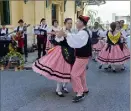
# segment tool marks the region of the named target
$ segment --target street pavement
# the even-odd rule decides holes
[[[18,72],[10,71],[1,71],[0,76],[1,74],[1,111],[129,111],[130,100],[129,89],[129,85],[130,81],[129,76],[130,76],[129,71],[130,73],[129,65],[130,67],[129,61],[126,65],[126,70],[122,72],[115,73],[109,72],[104,71],[106,70],[99,70],[98,68],[99,64],[95,62],[91,61],[90,60],[89,68],[87,71],[87,82],[89,89],[89,93],[86,97],[84,101],[82,101],[79,103],[72,103],[72,98],[74,94],[70,83],[68,86],[70,93],[65,96],[67,97],[61,98],[57,97],[55,94],[56,82],[46,79],[46,78],[35,73],[31,70],[26,70]],[[31,66],[32,62],[36,57],[36,53],[34,54],[30,54],[29,59],[29,65]]]

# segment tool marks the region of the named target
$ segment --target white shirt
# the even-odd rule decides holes
[[[7,31],[6,27],[4,30],[2,27],[1,31],[1,35],[2,33],[6,34],[6,29]]]
[[[87,44],[89,36],[86,31],[84,31],[83,29],[81,30],[76,34],[72,33],[68,33],[66,38],[67,40],[68,45],[73,48],[81,48]]]
[[[23,31],[23,25],[21,28],[19,25],[19,31]],[[25,31],[24,31],[22,39],[23,37],[24,39],[24,34],[28,33]],[[17,26],[14,30],[15,31],[17,31],[17,27],[18,28]]]
[[[3,29],[2,27],[1,31],[1,35],[2,33],[6,34],[6,32],[7,28]],[[8,37],[5,38],[8,40],[12,39],[11,38],[11,36],[9,34]]]
[[[34,31],[34,29],[42,29],[47,31],[47,33],[51,31],[51,29],[47,26],[49,25],[42,25],[42,24],[38,26],[35,26],[33,30],[33,34],[35,34]],[[36,35],[37,35],[37,34],[36,33]]]
[[[124,38],[126,38],[128,34],[127,33],[124,29],[121,29],[121,32]]]

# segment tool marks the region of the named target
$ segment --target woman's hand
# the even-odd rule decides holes
[[[56,34],[58,38],[65,37],[68,35],[62,30],[57,32],[56,33]]]

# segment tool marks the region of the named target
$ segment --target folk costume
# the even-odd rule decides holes
[[[73,102],[77,102],[84,98],[84,92],[87,92],[88,94],[89,89],[88,91],[86,80],[86,65],[88,64],[89,58],[90,57],[92,56],[92,53],[91,40],[89,32],[86,27],[84,27],[80,30],[79,30],[77,34],[72,34],[68,33],[66,38],[67,40],[68,45],[73,48],[75,48],[75,53],[76,59],[74,64],[72,68],[71,75],[72,85],[74,92],[78,93],[76,94],[80,94],[82,95],[77,95],[73,100]],[[87,24],[87,23],[89,19],[89,17],[84,16],[80,16],[79,19],[81,21],[85,24]]]
[[[34,63],[32,68],[33,68],[34,71],[40,74],[41,74],[49,79],[50,79],[60,82],[70,82],[71,78],[70,76],[71,66],[73,64],[74,60],[74,49],[70,48],[66,41],[67,40],[63,38],[63,39],[59,40],[59,38],[56,38],[56,40],[58,43],[53,49],[49,50],[47,55],[44,56],[38,60]]]
[[[46,50],[47,36],[47,32],[49,29],[48,25],[43,25],[42,22],[39,26],[34,28],[34,34],[37,35],[37,40],[38,54],[38,60],[41,56],[41,52],[43,52],[43,56],[46,55]]]
[[[27,30],[25,30],[25,26],[19,26],[14,29],[14,30],[16,33],[16,39],[18,42],[18,48],[17,49],[19,53],[23,54],[23,49],[24,51],[25,57],[25,61],[27,61],[28,54],[27,47]],[[21,19],[17,22],[19,23],[23,23],[25,22]]]
[[[98,28],[99,29],[93,29],[92,31],[92,35],[91,39],[93,52],[92,55],[93,53],[93,60],[95,60],[96,61],[98,53],[100,52],[98,51],[102,51],[100,50],[104,47],[105,41],[102,39],[101,38],[105,37],[104,32],[105,31],[103,31]]]
[[[62,85],[59,83],[64,83],[62,89],[66,92],[68,91],[65,89],[66,83],[70,82],[71,80],[71,76],[70,74],[72,66],[75,60],[74,51],[74,49],[69,47],[69,45],[67,43],[66,39],[63,38],[65,37],[59,38],[55,37],[55,39],[53,39],[53,44],[55,40],[55,46],[51,49],[49,50],[47,55],[44,56],[38,60],[33,64],[32,68],[35,72],[40,74],[48,78],[49,79],[54,80],[58,82],[57,85],[56,94],[61,97],[65,97],[64,96],[61,92],[60,86]]]
[[[129,49],[124,46],[123,43],[123,39],[122,35],[120,31],[115,31],[113,35],[111,31],[108,31],[107,34],[107,42],[103,49],[101,51],[98,56],[98,62],[100,62],[102,64],[108,64],[113,66],[114,65],[121,65],[128,61],[130,58],[130,53]],[[115,72],[115,70],[113,67],[113,71]]]
[[[0,57],[2,57],[6,55],[9,51],[8,47],[10,42],[10,36],[6,34],[8,34],[8,28],[1,28],[0,31],[0,51],[1,49],[0,53]],[[3,23],[3,25],[4,25],[4,24]],[[6,35],[7,35],[7,36],[6,37]]]

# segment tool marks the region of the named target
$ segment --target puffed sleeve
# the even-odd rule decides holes
[[[70,33],[67,34],[67,39],[66,37],[68,45],[73,48],[80,48],[84,46],[85,46],[88,41],[89,36],[86,31],[82,30],[80,31],[76,34]]]
[[[55,40],[55,41],[60,42],[64,40],[64,37],[58,38],[56,35]]]

